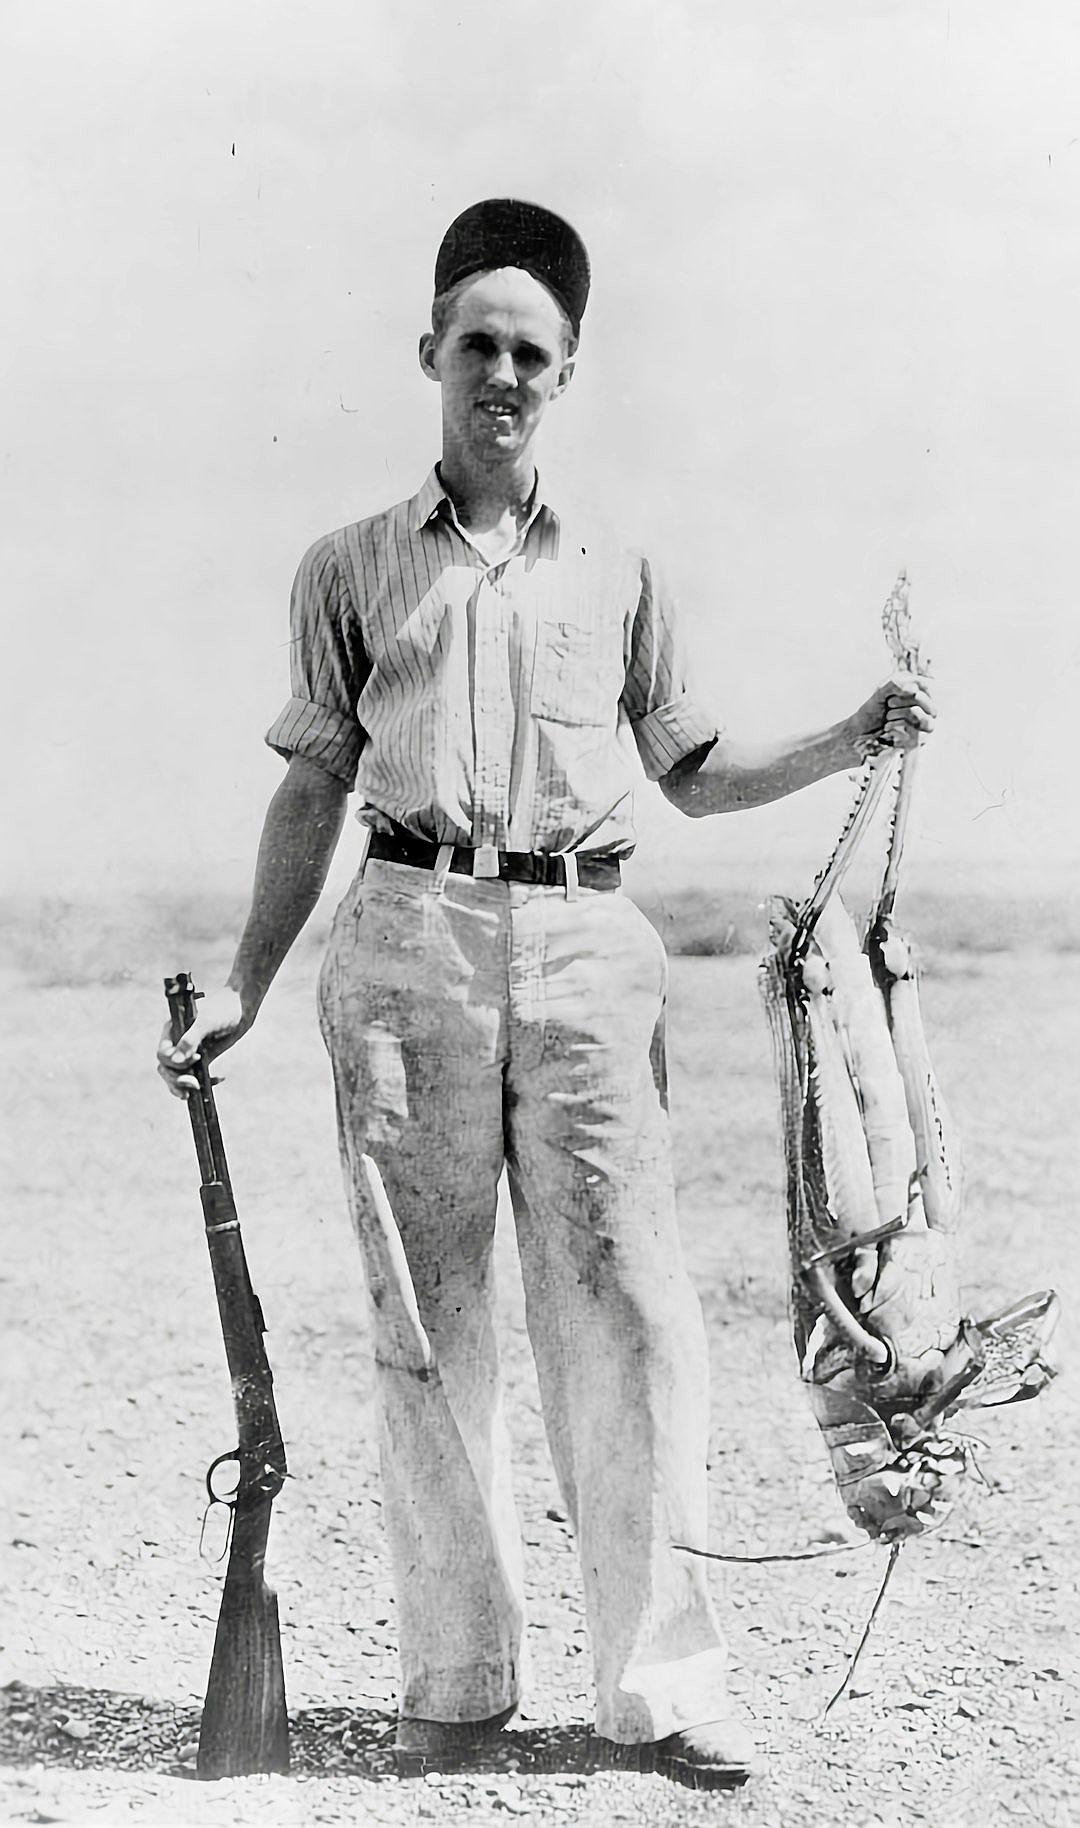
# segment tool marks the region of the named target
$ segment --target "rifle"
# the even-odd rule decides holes
[[[199,1088],[186,1098],[201,1177],[200,1195],[237,1420],[238,1446],[214,1460],[205,1476],[209,1500],[231,1508],[229,1556],[200,1731],[196,1772],[201,1779],[289,1771],[289,1736],[277,1599],[264,1577],[264,1564],[272,1505],[288,1473],[263,1337],[265,1324],[260,1303],[251,1283],[222,1141],[208,1064],[202,1059],[193,1069]],[[187,973],[164,980],[174,1045],[194,1020],[197,993]],[[215,1489],[214,1476],[220,1466],[236,1461],[237,1486],[226,1494]]]

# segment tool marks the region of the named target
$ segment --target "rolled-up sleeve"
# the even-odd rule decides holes
[[[283,757],[304,756],[352,787],[365,737],[355,709],[369,670],[357,618],[342,578],[333,535],[313,544],[302,560],[293,585],[290,620],[291,634],[290,657],[291,695],[265,736],[267,744]]]
[[[693,694],[688,685],[688,663],[679,631],[675,604],[647,559],[641,559],[641,592],[628,634],[622,706],[629,721],[646,775],[657,781],[691,753],[715,741],[721,729],[714,710]]]

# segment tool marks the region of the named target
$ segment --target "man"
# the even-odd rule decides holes
[[[934,721],[924,689],[887,684],[841,724],[803,738],[753,748],[727,741],[689,688],[671,603],[646,558],[543,492],[533,457],[543,413],[569,386],[590,277],[584,245],[566,222],[531,204],[496,198],[467,209],[449,228],[437,258],[432,329],[420,339],[420,367],[442,390],[442,461],[413,499],[316,542],[302,563],[293,593],[292,698],[266,739],[289,761],[266,818],[250,915],[226,990],[209,995],[181,1044],[160,1048],[162,1075],[183,1096],[196,1052],[213,1057],[250,1028],[277,968],[318,897],[355,781],[370,839],[365,863],[338,913],[320,981],[320,1016],[334,1071],[343,1166],[373,1303],[386,1519],[397,1585],[402,1679],[397,1746],[438,1762],[500,1730],[521,1694],[522,1585],[492,1324],[492,1249],[498,1176],[508,1168],[532,1341],[552,1455],[579,1546],[596,1673],[598,1734],[640,1748],[640,1764],[704,1786],[745,1778],[753,1745],[727,1698],[724,1645],[700,1563],[672,1545],[704,1542],[707,1356],[700,1311],[681,1262],[659,1074],[666,961],[659,938],[619,888],[620,860],[633,848],[631,734],[647,774],[693,817],[764,802],[854,765],[875,742],[915,743]],[[386,1259],[384,1189],[406,1256],[434,1371],[422,1376]]]

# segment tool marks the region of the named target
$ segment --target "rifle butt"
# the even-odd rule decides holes
[[[277,1597],[264,1578],[263,1567],[270,1503],[259,1503],[245,1516],[237,1513],[202,1718],[196,1769],[201,1780],[262,1773],[285,1774],[289,1769],[289,1734]]]

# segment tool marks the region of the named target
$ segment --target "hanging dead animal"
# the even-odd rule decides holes
[[[959,1412],[1034,1397],[1054,1374],[1047,1350],[1059,1314],[1056,1295],[1043,1290],[977,1322],[965,1315],[957,1278],[957,1236],[961,1221],[960,1149],[930,1061],[922,1021],[913,948],[897,929],[893,915],[902,845],[919,750],[882,749],[868,757],[851,816],[807,903],[778,898],[770,906],[770,949],[760,969],[780,1082],[792,1282],[792,1319],[799,1366],[848,1514],[869,1536],[896,1542],[942,1522],[972,1464],[970,1441],[954,1422]],[[877,808],[891,798],[892,820],[885,872],[863,939],[839,896],[839,885]],[[910,634],[907,579],[902,573],[884,612],[884,628],[898,668],[915,673],[920,662]]]

